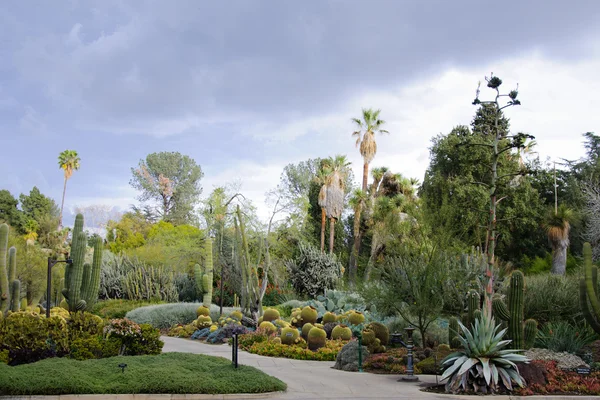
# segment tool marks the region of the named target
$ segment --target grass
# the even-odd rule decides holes
[[[11,367],[0,363],[0,392],[4,395],[50,395],[73,394],[130,394],[143,393],[166,394],[209,394],[260,393],[285,390],[287,384],[252,367],[244,366],[234,369],[229,360],[219,357],[181,353],[166,353],[153,356],[126,356],[80,361],[64,358],[51,358],[34,363]],[[122,363],[128,364],[123,374],[118,366]]]
[[[149,305],[155,305],[163,302],[157,301],[126,300],[120,299],[112,299],[100,301],[94,305],[91,311],[92,313],[104,318],[112,319],[125,317],[126,313],[134,309]]]

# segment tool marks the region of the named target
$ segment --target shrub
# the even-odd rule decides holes
[[[596,336],[595,332],[589,327],[585,325],[577,326],[564,321],[550,322],[543,326],[536,340],[536,347],[545,348],[555,352],[566,352],[574,354],[579,353],[581,349],[595,340]]]
[[[289,273],[291,283],[296,292],[300,294],[307,294],[312,297],[325,292],[326,289],[332,289],[341,276],[342,270],[342,265],[337,261],[336,256],[323,253],[317,248],[309,244],[303,244],[301,243],[299,247],[299,255],[295,260],[290,260],[285,264]]]
[[[589,375],[581,375],[574,372],[569,372],[558,368],[556,361],[549,361],[535,360],[531,363],[543,370],[545,381],[543,384],[537,383],[530,384],[525,388],[517,389],[516,394],[521,395],[546,394],[558,394],[571,393],[579,395],[596,395],[600,394],[600,372],[593,372]]]
[[[257,331],[259,332],[253,332],[242,335],[238,337],[238,344],[240,349],[247,351],[249,351],[250,347],[256,343],[261,343],[267,341],[269,336],[263,332]]]
[[[344,345],[349,342],[338,340],[330,340],[326,342],[324,346],[315,351],[308,349],[304,346],[300,345],[288,345],[266,340],[261,342],[256,342],[249,347],[246,351],[255,354],[272,357],[280,357],[301,360],[330,361],[335,361],[337,355]]]
[[[159,354],[161,351],[164,343],[159,339],[160,335],[159,331],[150,325],[146,324],[139,325],[131,320],[125,318],[111,320],[109,324],[104,327],[104,333],[108,340],[114,339],[118,339],[120,343],[119,355],[130,355]]]
[[[542,274],[544,275],[527,276],[524,298],[524,314],[525,318],[532,318],[537,320],[541,324],[551,321],[562,321],[577,322],[583,319],[579,303],[579,281],[578,277],[569,275],[565,276]],[[504,285],[503,290],[508,288]]]
[[[196,311],[200,305],[199,303],[171,303],[169,304],[163,304],[141,307],[131,311],[126,314],[126,318],[131,319],[139,324],[143,323],[147,323],[159,329],[167,329],[177,325],[185,325],[189,324],[197,318]],[[212,304],[210,308],[210,316],[212,321],[219,321],[219,306]],[[236,309],[223,307],[223,314],[229,314]]]
[[[111,299],[97,302],[90,311],[92,313],[106,319],[124,318],[127,312],[144,306],[160,304],[160,301],[142,301],[118,299]]]
[[[406,371],[406,362],[405,362],[407,351],[404,347],[397,349],[389,349],[386,353],[374,354],[368,356],[363,364],[363,368],[367,371],[379,373],[400,374],[404,374]],[[419,369],[415,369],[416,374],[418,370]]]

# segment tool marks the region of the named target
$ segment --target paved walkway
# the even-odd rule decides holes
[[[398,382],[399,375],[379,375],[367,373],[348,372],[332,369],[334,362],[305,361],[266,357],[239,351],[239,363],[256,367],[268,374],[277,377],[288,385],[288,392],[264,397],[268,398],[301,400],[308,399],[394,399],[405,400],[412,399],[426,400],[441,399],[466,399],[475,400],[474,396],[456,396],[428,393],[420,391],[424,384],[435,382],[435,376],[419,376],[420,382],[415,383],[403,382]],[[225,357],[231,360],[231,347],[227,345],[211,345],[196,341],[167,337],[161,337],[165,344],[162,352],[185,352]],[[492,396],[492,400],[501,400],[518,399],[518,396]],[[598,399],[598,397],[569,397],[581,399]],[[566,399],[561,396],[551,396],[552,400]],[[539,396],[531,396],[526,399],[539,399],[545,397]]]

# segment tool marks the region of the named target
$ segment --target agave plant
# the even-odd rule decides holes
[[[500,326],[496,324],[493,318],[482,315],[472,326],[472,332],[459,322],[461,333],[458,337],[463,347],[462,350],[448,355],[442,362],[443,373],[442,380],[448,379],[445,387],[447,392],[455,393],[464,392],[484,393],[497,392],[501,383],[508,390],[513,391],[513,382],[522,387],[526,384],[521,376],[515,362],[530,362],[525,356],[517,353],[523,350],[504,349],[512,340],[501,340],[508,329],[499,330]]]

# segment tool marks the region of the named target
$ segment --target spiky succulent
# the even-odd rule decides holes
[[[504,349],[511,341],[502,339],[508,329],[499,330],[500,326],[496,324],[493,318],[482,315],[472,327],[472,332],[459,322],[460,332],[458,338],[464,348],[447,356],[442,362],[443,373],[442,380],[448,379],[445,387],[447,392],[455,393],[464,392],[485,393],[496,392],[501,384],[508,390],[513,390],[513,382],[522,387],[526,385],[515,363],[530,361],[523,355],[517,353],[522,350]]]

